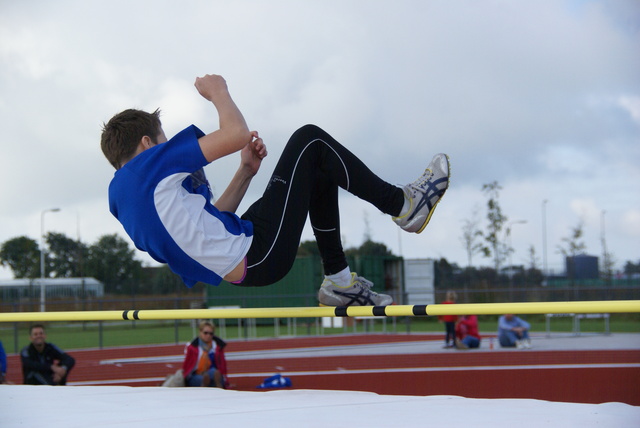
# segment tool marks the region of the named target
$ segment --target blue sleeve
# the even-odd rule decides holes
[[[2,342],[0,340],[0,373],[4,374],[7,370],[7,360],[5,350],[4,350]]]
[[[178,133],[165,143],[152,147],[146,156],[140,156],[140,163],[136,165],[137,170],[151,178],[152,186],[155,189],[157,182],[170,175],[182,172],[194,173],[209,164],[202,152],[198,141],[204,134],[200,129],[192,125]]]
[[[508,324],[504,316],[502,316],[499,318],[498,325],[499,330],[509,330],[511,329],[511,325]]]
[[[520,318],[517,318],[518,323],[520,327],[523,327],[528,330],[529,328],[530,330],[530,325],[529,323],[525,321]]]

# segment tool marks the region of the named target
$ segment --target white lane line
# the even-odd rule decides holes
[[[396,368],[354,369],[342,369],[318,371],[292,371],[290,372],[284,371],[280,373],[286,376],[313,376],[361,374],[398,373],[437,372],[460,371],[475,371],[536,370],[559,369],[592,369],[615,368],[640,368],[640,363],[604,363],[600,364],[564,364],[530,365],[486,366],[433,367]],[[165,381],[165,377],[153,377],[151,378],[139,378],[112,380],[104,380],[73,382],[69,382],[66,384],[79,386],[86,385],[102,385],[130,383],[157,382]],[[258,377],[262,378],[272,376],[274,372],[265,372],[263,373],[237,373],[228,375],[229,379],[248,377]]]
[[[229,361],[260,358],[259,359],[275,358],[285,354],[292,354],[296,357],[301,356],[317,357],[319,352],[343,351],[348,353],[355,350],[363,352],[363,355],[368,355],[366,351],[379,348],[387,348],[392,344],[395,348],[407,346],[425,345],[417,341],[407,341],[405,342],[398,342],[351,345],[335,345],[311,347],[290,348],[225,352],[226,358]],[[100,360],[100,365],[111,365],[138,363],[172,363],[181,362],[185,359],[183,354],[172,355],[153,357],[128,357]],[[402,354],[404,352],[399,351],[394,353]]]

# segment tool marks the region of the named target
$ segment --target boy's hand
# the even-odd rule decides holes
[[[194,84],[199,93],[206,99],[212,102],[215,102],[217,96],[222,95],[228,95],[228,88],[226,82],[222,76],[216,75],[208,75],[208,74],[202,77],[197,77]]]
[[[248,171],[251,176],[254,176],[258,171],[260,167],[262,159],[264,159],[267,155],[267,151],[266,146],[263,141],[258,135],[258,131],[252,131],[251,134],[254,139],[244,147],[241,152],[241,162],[243,167]]]

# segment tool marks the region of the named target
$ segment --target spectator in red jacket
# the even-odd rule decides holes
[[[193,387],[199,386],[206,387],[216,387],[225,388],[228,386],[226,378],[227,372],[224,350],[226,343],[221,339],[215,335],[215,327],[210,321],[204,321],[199,324],[199,336],[194,339],[186,348],[186,354],[182,369],[186,387]]]
[[[467,315],[459,318],[456,324],[456,348],[461,349],[478,348],[480,345],[481,338],[478,331],[478,325],[477,316],[473,315]]]

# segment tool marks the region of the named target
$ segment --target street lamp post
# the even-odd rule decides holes
[[[547,241],[546,218],[546,206],[548,201],[545,199],[542,203],[542,242],[543,264],[543,286],[547,285],[548,268],[547,263]]]
[[[605,279],[609,282],[611,278],[610,273],[611,275],[611,266],[609,254],[607,250],[605,234],[605,215],[606,211],[602,209],[601,214],[601,233],[602,255],[603,259],[602,262],[602,267],[601,278],[603,274]]]
[[[514,272],[512,261],[512,257],[513,249],[511,246],[512,239],[511,238],[511,230],[513,225],[519,224],[523,224],[527,223],[527,220],[518,220],[511,222],[507,225],[506,232],[508,239],[508,252],[509,272],[509,276],[510,300],[513,301],[512,293]]]
[[[40,311],[43,312],[45,311],[45,263],[44,240],[44,217],[47,212],[57,212],[61,210],[58,208],[51,208],[53,209],[48,209],[41,212],[41,237],[40,252],[40,271],[41,275],[40,294]]]

